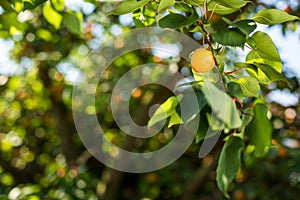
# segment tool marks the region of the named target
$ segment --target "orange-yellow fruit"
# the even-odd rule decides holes
[[[201,73],[205,73],[211,70],[215,65],[214,57],[213,56],[212,52],[208,50],[203,48],[198,48],[200,49],[195,50],[191,57],[191,63],[192,69],[196,72]]]

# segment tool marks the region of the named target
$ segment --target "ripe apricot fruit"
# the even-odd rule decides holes
[[[191,63],[192,69],[196,72],[201,73],[205,73],[211,70],[215,65],[214,57],[213,56],[212,52],[208,50],[203,48],[198,48],[200,49],[195,50],[191,57]]]

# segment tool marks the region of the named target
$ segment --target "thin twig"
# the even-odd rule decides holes
[[[208,1],[204,0],[204,19],[206,22],[207,18],[207,2]]]
[[[232,100],[239,103],[239,104],[242,109],[244,107],[243,102],[239,99],[235,97],[233,97]]]
[[[229,75],[234,74],[234,73],[239,71],[245,68],[239,68],[237,69],[236,69],[232,71],[228,72],[224,72],[225,75]]]
[[[206,30],[204,26],[204,23],[202,21],[198,21],[198,23],[199,25],[206,37],[206,41],[209,46],[210,49],[214,49],[212,43],[210,39],[210,35]],[[215,61],[216,66],[218,66],[218,63],[215,56],[213,54],[214,63]]]
[[[208,23],[210,21],[214,14],[214,12],[216,8],[217,4],[216,3],[211,13],[209,18],[208,19]]]

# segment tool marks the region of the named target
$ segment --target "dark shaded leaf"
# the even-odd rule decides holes
[[[231,184],[237,173],[241,163],[241,152],[244,146],[243,142],[241,138],[237,136],[231,136],[225,143],[225,144],[221,152],[216,172],[217,174],[217,178],[216,178],[219,189],[223,192],[226,197],[229,198],[228,192],[228,188],[230,184]]]
[[[228,28],[230,29],[221,30],[212,34],[212,39],[220,44],[224,45],[233,46],[235,47],[236,46],[243,48],[246,41],[246,37],[239,29],[235,28]]]
[[[195,13],[193,13],[190,17],[186,17],[180,14],[175,13],[171,13],[163,17],[159,22],[159,24],[161,28],[168,28],[177,29],[182,27],[187,26],[193,23],[199,18],[197,14]]]
[[[33,9],[47,1],[48,0],[23,0],[23,10],[32,9]]]
[[[255,145],[254,155],[257,157],[262,157],[266,155],[269,149],[271,144],[272,126],[271,122],[270,121],[267,117],[267,109],[266,105],[260,102],[258,102],[254,105],[253,112],[255,117],[246,129],[246,135],[249,136],[251,144]]]

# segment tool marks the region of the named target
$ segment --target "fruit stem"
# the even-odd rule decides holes
[[[245,68],[239,68],[237,69],[236,69],[232,71],[228,72],[224,72],[225,75],[230,75],[243,69]]]
[[[204,23],[202,21],[198,21],[198,23],[200,26],[202,30],[205,34],[204,38],[205,37],[206,37],[206,41],[209,46],[210,50],[211,49],[212,51],[213,47],[212,43],[210,39],[210,35],[206,30],[204,26]],[[218,66],[218,63],[214,54],[213,53],[213,58],[216,66]]]
[[[253,114],[245,113],[244,111],[240,110],[243,115],[253,117],[254,119],[254,115]]]
[[[206,17],[207,17],[206,15],[207,9],[205,5],[204,18],[204,20],[202,17],[202,20],[197,20],[198,25],[199,25],[203,32],[204,33],[203,38],[205,38],[207,43],[209,46],[210,50],[214,49],[212,43],[210,39],[210,35],[205,28],[204,23],[205,25]],[[218,66],[218,63],[214,54],[213,53],[213,58],[216,66]],[[194,12],[196,12],[197,14],[196,8],[194,5],[193,8]],[[206,2],[205,3],[206,5]]]

